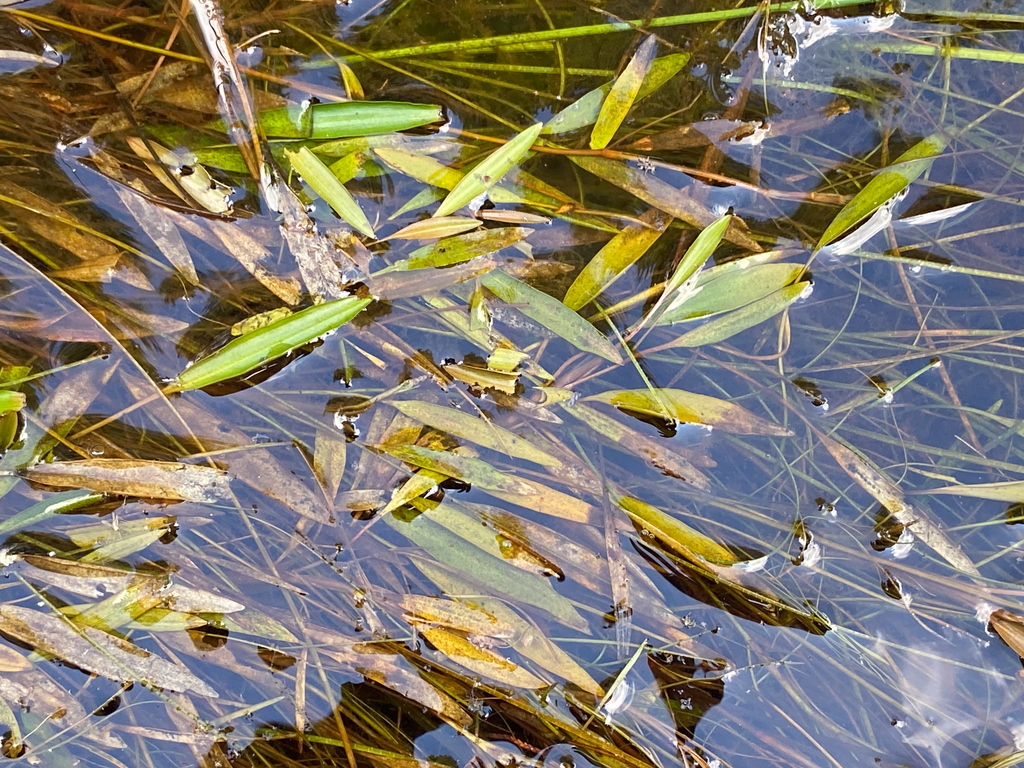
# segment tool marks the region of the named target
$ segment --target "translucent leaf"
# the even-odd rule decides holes
[[[622,72],[613,84],[604,100],[593,129],[590,141],[590,149],[604,149],[608,145],[631,108],[638,95],[643,82],[651,66],[657,44],[657,38],[650,34],[638,48]]]
[[[305,146],[296,153],[286,151],[286,155],[293,168],[301,175],[303,179],[320,197],[324,199],[341,218],[361,233],[370,237],[375,236],[372,226],[351,194],[325,164]]]
[[[431,597],[422,595],[408,594],[401,596],[400,603],[407,613],[407,620],[418,623],[428,623],[463,632],[477,634],[498,639],[511,639],[515,633],[512,627],[481,607],[456,600]]]
[[[484,285],[504,302],[517,305],[517,309],[525,315],[582,350],[594,353],[614,363],[622,363],[622,357],[617,348],[588,322],[556,299],[508,275],[499,269],[479,278]]]
[[[227,473],[210,467],[172,462],[101,458],[38,464],[23,471],[23,476],[35,483],[55,487],[86,488],[98,492],[124,496],[188,501],[213,504],[231,499]]]
[[[445,267],[499,251],[528,237],[534,230],[521,227],[504,227],[477,231],[452,237],[447,237],[433,244],[421,247],[412,252],[408,258],[395,262],[393,269],[406,270]]]
[[[783,437],[793,435],[792,431],[755,415],[739,405],[720,399],[676,389],[610,390],[584,399],[608,403],[624,410],[661,418],[665,416],[664,407],[669,408],[669,415],[679,422],[703,424],[732,433]]]
[[[760,264],[745,269],[731,270],[720,276],[709,274],[715,270],[707,270],[701,273],[695,285],[695,292],[682,302],[667,309],[658,321],[661,326],[735,310],[750,304],[790,285],[805,271],[802,264]]]
[[[326,497],[331,501],[336,497],[346,468],[347,450],[347,442],[340,433],[325,427],[317,428],[314,446],[313,469],[318,479],[324,488]]]
[[[1024,481],[1008,481],[1004,482],[977,484],[959,484],[929,490],[925,493],[934,494],[941,494],[962,496],[1000,501],[1010,504],[1016,504],[1024,502]]]
[[[740,561],[731,551],[677,519],[638,499],[630,497],[622,497],[617,500],[620,507],[625,510],[639,530],[649,533],[678,554],[697,565],[703,566],[707,563],[722,566],[730,566]]]
[[[198,361],[181,373],[165,389],[166,393],[197,389],[244,375],[260,366],[320,337],[349,321],[365,308],[371,300],[348,296],[302,310],[234,340],[213,354]]]
[[[422,628],[420,633],[443,654],[457,663],[485,677],[504,684],[522,688],[535,689],[545,687],[547,683],[523,668],[491,651],[473,644],[469,639],[453,632],[438,628]]]
[[[587,264],[567,291],[563,303],[571,309],[578,310],[595,298],[616,280],[645,253],[659,238],[671,221],[671,217],[653,208],[643,215],[640,223],[630,225],[613,237]]]
[[[759,324],[779,314],[791,304],[808,293],[812,284],[808,281],[788,286],[739,309],[708,321],[702,325],[681,335],[667,346],[672,347],[696,347],[701,345],[718,343]]]
[[[563,464],[560,460],[532,444],[528,441],[476,415],[472,415],[459,410],[425,402],[408,400],[409,401],[390,401],[391,405],[404,414],[434,428],[512,457],[522,459],[546,466],[559,467]]]
[[[535,141],[542,127],[542,123],[537,123],[522,132],[503,146],[495,151],[469,171],[451,191],[435,212],[434,217],[446,216],[461,208],[488,190],[502,178],[509,170],[520,162]]]
[[[0,535],[11,533],[36,524],[45,520],[52,516],[88,506],[102,499],[102,494],[98,494],[87,491],[75,490],[55,494],[0,522]]]
[[[391,240],[412,239],[433,239],[447,237],[469,231],[480,227],[480,221],[476,219],[463,217],[442,217],[428,219],[412,223],[385,239]]]
[[[947,145],[947,138],[940,133],[935,133],[923,139],[894,160],[891,165],[874,176],[839,213],[826,229],[817,244],[816,250],[826,246],[865,219],[907,187],[928,169],[936,157],[944,151]]]
[[[146,234],[152,240],[174,268],[192,285],[199,285],[199,279],[189,251],[174,221],[160,206],[147,200],[135,191],[120,185],[113,185],[122,203]]]

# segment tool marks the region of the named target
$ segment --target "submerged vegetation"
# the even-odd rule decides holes
[[[720,11],[695,3],[419,1],[123,4],[0,1],[0,561],[0,754],[42,766],[528,766],[621,768],[791,766],[1007,767],[1024,763],[1022,528],[1024,498],[1021,227],[1024,7],[966,3],[750,2]]]

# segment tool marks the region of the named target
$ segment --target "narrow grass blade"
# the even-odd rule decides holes
[[[651,66],[658,39],[653,35],[649,35],[641,44],[623,71],[613,84],[603,103],[593,129],[590,141],[590,149],[604,149],[608,145],[631,108],[639,93],[643,81]]]
[[[295,153],[286,151],[287,157],[292,166],[318,195],[324,199],[341,218],[361,233],[370,237],[375,237],[372,226],[351,194],[325,164],[305,146]]]
[[[645,253],[659,238],[671,221],[671,216],[652,208],[640,218],[641,223],[630,225],[609,241],[587,264],[567,291],[563,303],[571,309],[578,310],[595,298],[616,280]]]
[[[488,190],[516,165],[521,161],[537,138],[543,125],[538,122],[522,132],[502,147],[494,152],[469,171],[442,202],[433,217],[447,216],[465,205]]]
[[[823,233],[814,250],[821,249],[867,218],[924,173],[947,146],[947,139],[941,133],[935,133],[923,139],[894,160],[890,166],[872,178],[839,213]]]
[[[175,378],[163,391],[169,393],[197,389],[244,375],[260,366],[320,337],[349,321],[365,308],[371,300],[349,296],[314,306],[293,314],[234,340],[215,353],[194,363]]]

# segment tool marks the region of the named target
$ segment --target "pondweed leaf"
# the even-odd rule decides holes
[[[406,400],[398,401],[392,400],[390,404],[404,414],[431,427],[515,458],[519,458],[546,466],[555,467],[563,466],[561,461],[523,438],[487,421],[483,417],[467,413],[456,409],[421,401]]]
[[[631,167],[622,161],[593,156],[571,156],[571,160],[581,168],[619,187],[645,202],[702,231],[716,220],[715,215],[705,206],[685,193],[652,175]],[[746,228],[739,219],[733,218],[732,224],[724,235],[725,239],[753,252],[761,252],[761,247],[747,233]]]
[[[286,156],[294,169],[313,190],[328,203],[341,218],[361,233],[370,237],[375,236],[372,226],[351,194],[325,164],[305,146],[297,152],[286,152]]]
[[[700,567],[709,563],[720,566],[731,566],[742,560],[731,551],[672,516],[638,499],[629,496],[617,498],[617,503],[631,518],[638,530],[644,530],[681,556]]]
[[[9,390],[0,390],[0,414],[6,413],[12,411],[17,411],[24,407],[26,400],[26,395],[21,392]]]
[[[628,226],[610,240],[587,264],[567,291],[563,303],[573,310],[578,310],[595,298],[616,280],[645,253],[658,239],[672,220],[670,216],[656,209],[652,209],[640,217],[640,222]]]
[[[0,522],[0,535],[14,532],[43,521],[52,516],[86,507],[102,499],[104,495],[80,490],[73,490],[55,494]]]
[[[992,483],[954,485],[926,490],[922,493],[942,495],[953,495],[992,500],[1013,504],[1024,502],[1024,481],[1008,481]]]
[[[614,363],[622,363],[622,357],[617,348],[592,325],[560,301],[508,275],[503,270],[496,270],[480,277],[482,284],[504,302],[516,305],[516,309],[557,335],[570,342],[578,348],[598,355]]]
[[[260,126],[269,138],[287,138],[334,139],[384,134],[411,129],[444,121],[444,113],[438,105],[380,101],[350,101],[346,102],[312,104],[265,111],[258,115]]]
[[[42,485],[65,488],[83,488],[98,492],[121,496],[188,501],[213,504],[228,500],[230,496],[228,475],[221,470],[206,466],[169,462],[128,459],[98,458],[82,460],[40,463],[21,472],[26,479]]]
[[[160,206],[148,200],[135,190],[115,183],[114,188],[121,202],[170,263],[186,281],[193,285],[199,285],[199,279],[190,253],[172,217]]]
[[[439,627],[421,627],[420,632],[435,648],[453,661],[479,675],[496,681],[502,684],[520,688],[537,689],[544,687],[548,684],[525,669],[485,648],[473,643],[470,638]]]
[[[612,88],[613,83],[607,83],[582,96],[549,120],[541,131],[542,135],[567,133],[587,126],[596,121],[606,96]],[[639,101],[662,86],[678,73],[689,61],[690,53],[668,55],[655,59],[648,70],[635,100]]]
[[[643,82],[650,68],[657,44],[657,38],[650,34],[638,48],[622,72],[613,84],[604,100],[593,129],[590,141],[590,149],[604,149],[608,145],[631,108],[638,95]]]
[[[242,376],[271,361],[338,328],[361,312],[372,300],[348,296],[307,308],[234,340],[210,356],[201,359],[186,369],[167,385],[164,391],[170,393],[197,389]]]
[[[664,407],[668,407],[670,416],[679,422],[702,424],[736,434],[759,435],[780,437],[791,436],[792,431],[755,415],[743,407],[721,399],[677,389],[662,388],[653,391],[648,389],[626,390],[610,390],[584,399],[607,403],[627,411],[661,418],[665,416]]]
[[[412,223],[384,239],[391,240],[414,239],[436,239],[460,234],[480,227],[481,223],[478,219],[462,217],[442,217],[438,218],[432,218]]]
[[[583,632],[587,631],[587,623],[566,598],[558,594],[545,579],[524,572],[472,544],[431,520],[428,512],[424,512],[407,521],[397,519],[393,514],[381,518],[392,528],[422,548],[440,563],[450,564],[496,592],[520,602],[540,608],[568,626]]]
[[[687,296],[688,292],[680,293],[690,279],[705,263],[713,254],[719,245],[732,220],[732,215],[726,214],[704,228],[689,247],[665,286],[663,293],[648,314],[640,321],[635,329],[631,331],[631,335],[645,325],[657,324],[662,314],[678,300]]]
[[[445,267],[493,253],[526,239],[535,230],[523,227],[499,227],[444,238],[435,243],[416,249],[407,258],[395,262],[392,269],[406,270]]]
[[[948,140],[942,133],[935,133],[923,139],[895,159],[891,165],[874,176],[839,213],[828,226],[816,245],[815,250],[823,248],[869,216],[908,186],[926,171],[947,146]]]
[[[694,292],[680,303],[667,308],[657,321],[658,325],[666,325],[736,310],[763,298],[792,284],[805,271],[802,264],[762,264],[715,274],[715,268],[701,272],[694,285]]]
[[[696,347],[701,345],[718,343],[759,324],[779,314],[795,301],[807,295],[811,289],[811,282],[802,281],[781,289],[730,313],[712,319],[692,330],[682,334],[669,344],[668,347]]]
[[[442,202],[433,217],[447,216],[467,204],[487,191],[521,161],[537,138],[543,125],[538,122],[522,132],[482,161],[465,175]]]

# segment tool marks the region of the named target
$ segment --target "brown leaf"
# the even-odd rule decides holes
[[[49,486],[64,488],[84,488],[113,495],[213,503],[224,501],[230,498],[227,473],[210,467],[167,462],[121,459],[88,459],[36,465],[23,471],[23,476],[30,481]]]

